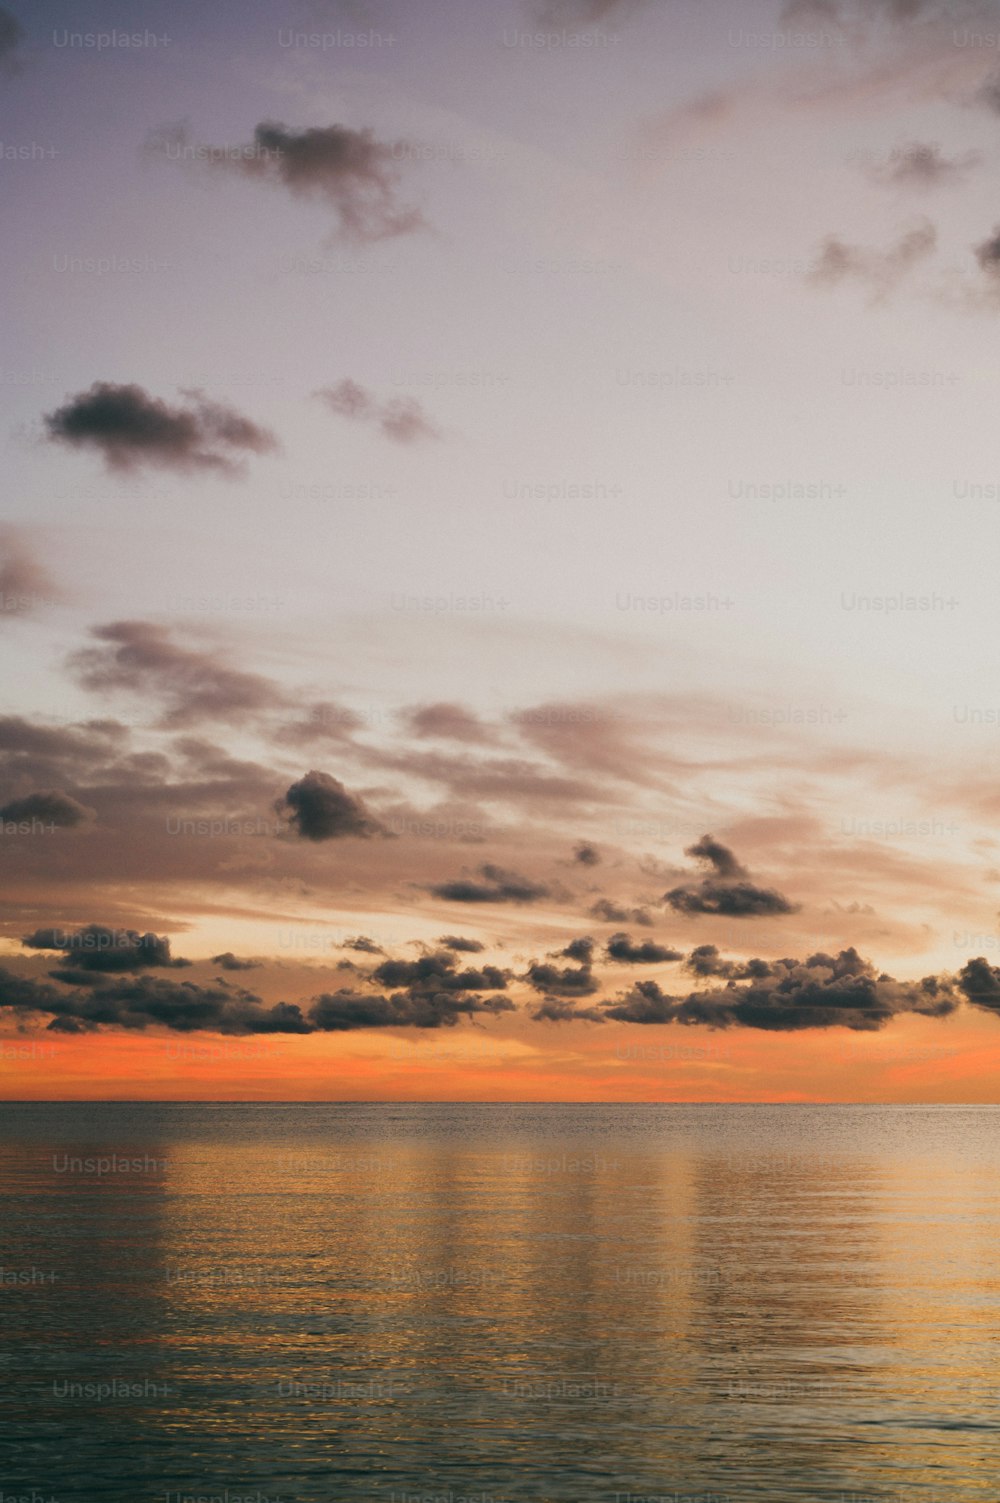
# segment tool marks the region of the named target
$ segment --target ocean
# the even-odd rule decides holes
[[[1000,1481],[1000,1107],[909,1106],[14,1103],[0,1112],[0,1256],[3,1290],[0,1499],[63,1500],[448,1503],[764,1503],[997,1503]]]

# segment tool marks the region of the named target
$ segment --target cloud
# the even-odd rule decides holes
[[[443,739],[466,743],[483,743],[493,739],[487,727],[470,711],[460,704],[449,702],[439,702],[423,706],[412,707],[401,712],[402,718],[411,734],[422,739]]]
[[[604,1011],[612,1020],[638,1024],[702,1024],[714,1028],[740,1026],[769,1031],[794,1031],[841,1026],[857,1031],[876,1031],[902,1011],[940,1018],[954,1011],[958,1001],[948,978],[927,977],[918,982],[904,983],[878,972],[851,948],[834,957],[820,952],[801,962],[787,959],[766,963],[768,974],[742,983],[730,982],[725,988],[691,993],[684,997],[666,995],[654,981],[639,982]]]
[[[524,978],[535,991],[566,997],[593,995],[600,988],[592,973],[588,962],[578,968],[559,968],[546,963],[532,962]]]
[[[0,970],[0,1008],[51,1015],[50,1028],[84,1032],[106,1026],[139,1030],[154,1024],[183,1032],[206,1031],[228,1034],[279,1033],[299,1034],[390,1027],[427,1029],[455,1025],[462,1017],[493,1016],[516,1009],[503,994],[511,974],[491,965],[458,971],[453,954],[438,951],[413,961],[389,960],[376,967],[371,979],[382,986],[399,988],[388,997],[374,992],[344,989],[319,995],[306,1009],[282,1001],[267,1007],[258,995],[222,981],[207,987],[143,975],[113,978],[107,972],[135,971],[156,965],[184,964],[170,959],[165,940],[134,934],[118,936],[117,947],[77,945],[78,970],[50,973],[77,988],[63,993],[47,984]],[[40,930],[23,942],[38,948],[61,948],[66,941],[84,938]],[[97,936],[98,926],[90,926],[87,932]],[[235,957],[219,956],[218,964]],[[479,995],[487,987],[495,994]]]
[[[189,966],[189,961],[171,956],[169,939],[152,933],[141,934],[135,930],[115,929],[93,923],[73,932],[52,928],[38,929],[21,939],[26,948],[61,952],[64,959],[72,962],[72,979],[91,973],[116,973],[137,971],[150,968],[175,968]],[[50,973],[61,978],[65,973],[57,971]]]
[[[970,151],[954,157],[945,156],[937,144],[912,141],[892,151],[887,160],[868,169],[868,175],[877,183],[890,186],[923,188],[958,182],[966,177],[970,169],[982,160],[980,152]]]
[[[610,960],[628,964],[653,964],[675,961],[682,958],[681,952],[651,941],[635,943],[626,932],[619,932],[610,937],[606,945],[606,957]]]
[[[863,28],[866,34],[871,28],[899,29],[905,36],[914,22],[927,22],[935,26],[941,23],[952,25],[959,19],[968,20],[997,15],[992,0],[922,0],[786,0],[781,13],[781,23],[825,22],[835,24],[848,31],[852,28]]]
[[[612,923],[634,923],[644,927],[651,927],[654,919],[644,907],[625,907],[607,898],[603,898],[596,901],[590,909],[590,916],[603,922]]]
[[[496,865],[487,863],[478,868],[479,874],[487,880],[479,882],[463,878],[432,885],[428,889],[434,896],[451,902],[474,903],[531,903],[550,895],[549,888],[515,872],[508,871]]]
[[[997,276],[1000,271],[1000,226],[996,226],[988,239],[975,248],[976,257],[982,269],[991,276]]]
[[[213,964],[228,972],[240,972],[259,968],[260,962],[256,960],[239,958],[232,952],[224,952],[211,958]]]
[[[580,843],[574,849],[574,861],[589,868],[600,864],[601,859],[600,852],[593,846],[588,843]]]
[[[0,1011],[7,1009],[19,1016],[35,1013],[52,1013],[65,1001],[65,995],[49,984],[32,977],[22,977],[0,966]]]
[[[229,668],[212,653],[183,647],[172,642],[167,628],[144,621],[121,621],[94,628],[90,634],[103,645],[78,651],[68,660],[71,669],[85,688],[98,691],[126,692],[165,700],[164,726],[179,727],[210,718],[241,721],[249,711],[269,709],[282,702],[282,695],[265,678]]]
[[[135,383],[122,385],[97,380],[86,392],[78,393],[44,419],[50,439],[73,447],[97,450],[111,473],[131,473],[145,466],[187,473],[209,471],[229,476],[241,474],[246,453],[267,454],[279,448],[274,435],[226,405],[209,401],[199,390],[181,391],[187,405],[170,406]]]
[[[363,935],[359,935],[347,939],[344,943],[344,947],[356,952],[370,954],[385,954],[383,948],[370,938]]]
[[[311,771],[290,786],[284,796],[275,806],[279,812],[285,813],[301,838],[316,842],[347,837],[367,839],[386,834],[384,827],[369,814],[361,800],[348,792],[342,783],[325,772]]]
[[[969,1002],[975,1006],[1000,1015],[1000,969],[990,965],[984,957],[978,957],[969,960],[958,974],[958,986]]]
[[[595,1007],[579,1008],[571,1002],[552,996],[547,996],[539,1006],[529,1014],[535,1022],[564,1022],[585,1021],[597,1023],[603,1023],[607,1021],[605,1014]]]
[[[481,953],[485,947],[479,940],[452,935],[440,936],[438,943],[445,948],[462,953]]]
[[[335,413],[355,420],[377,423],[386,437],[396,442],[406,444],[425,439],[436,439],[441,437],[439,430],[433,425],[416,399],[400,397],[381,403],[364,388],[348,377],[333,387],[322,388],[313,393]]]
[[[676,773],[681,767],[664,748],[661,737],[670,724],[670,707],[663,698],[631,695],[617,697],[613,702],[556,700],[541,702],[510,714],[508,719],[526,741],[538,747],[560,765],[599,774],[601,790],[606,798],[609,784],[626,783],[663,788],[662,768]]]
[[[675,911],[687,914],[712,914],[739,917],[785,914],[797,911],[797,907],[774,889],[766,889],[749,882],[719,883],[707,877],[695,887],[678,887],[667,893],[664,898]]]
[[[483,989],[502,990],[506,988],[510,973],[491,965],[460,971],[456,970],[457,961],[454,953],[439,951],[426,954],[415,960],[388,959],[374,969],[371,977],[377,984],[389,987],[405,987],[412,997],[433,997],[442,992],[461,993]]]
[[[19,529],[9,526],[0,526],[0,621],[8,620],[31,613],[44,604],[61,602],[65,596],[46,571],[32,556]]]
[[[984,81],[974,97],[974,102],[979,103],[994,113],[1000,113],[1000,73],[993,73]]]
[[[921,102],[978,104],[996,108],[983,87],[992,54],[972,46],[956,46],[954,39],[959,13],[951,3],[916,5],[907,17],[890,4],[798,4],[793,0],[779,17],[782,29],[813,32],[815,44],[808,59],[801,48],[793,59],[674,104],[642,130],[650,148],[659,148],[667,157],[674,148],[726,132],[731,139],[744,139],[756,128],[778,126],[789,113],[825,114],[830,120],[896,111]],[[988,18],[994,31],[998,15],[992,1],[984,5],[972,0],[961,19]]]
[[[743,917],[784,914],[797,911],[797,907],[776,890],[760,887],[750,880],[748,872],[737,861],[732,851],[707,834],[700,841],[685,849],[685,853],[711,867],[711,872],[699,881],[678,886],[664,894],[664,901],[675,911],[686,914],[709,914]]]
[[[203,146],[192,142],[185,123],[166,126],[147,137],[146,153],[188,161],[201,170],[225,172],[286,189],[294,195],[321,198],[335,211],[338,239],[362,246],[425,228],[422,212],[399,201],[400,161],[410,153],[406,142],[380,142],[370,128],[355,129],[341,124],[297,130],[275,121],[263,121],[254,128],[253,143],[235,148]]]
[[[885,252],[851,245],[832,235],[823,242],[816,260],[808,275],[808,280],[815,286],[834,286],[846,281],[856,281],[870,290],[872,303],[882,302],[893,292],[913,268],[933,252],[937,243],[937,231],[929,221],[924,220],[906,232]]]
[[[145,976],[140,976],[98,987],[86,993],[72,991],[44,1009],[55,1015],[55,1025],[65,1031],[91,1030],[104,1026],[142,1030],[153,1025],[181,1032],[208,1031],[225,1034],[309,1033],[313,1030],[296,1004],[278,1003],[268,1008],[256,995],[242,990],[234,992],[224,983],[206,987]]]
[[[533,23],[538,26],[564,28],[593,25],[637,10],[646,0],[529,0],[527,8]]]
[[[718,876],[724,879],[732,879],[745,878],[748,874],[747,870],[737,861],[735,855],[728,847],[717,841],[710,835],[704,835],[698,842],[686,849],[685,854],[708,863],[712,866]]]
[[[4,762],[6,775],[41,781],[35,774],[40,772],[56,781],[75,770],[82,775],[92,774],[115,760],[127,742],[128,728],[113,720],[94,720],[70,726],[33,723],[22,716],[0,716],[0,757]]]
[[[737,962],[724,959],[715,945],[706,944],[694,948],[685,962],[685,969],[702,978],[740,979],[761,977],[770,974],[770,966],[768,962],[756,959],[752,959],[746,962]]]
[[[0,808],[0,822],[32,822],[37,821],[60,828],[74,828],[95,818],[95,811],[59,790],[46,790],[32,793],[20,798],[9,801]]]
[[[594,950],[594,940],[587,935],[571,940],[558,954],[563,957],[590,965]]]
[[[550,773],[537,764],[520,758],[482,757],[412,747],[403,752],[382,748],[369,748],[370,761],[381,767],[445,786],[456,797],[479,797],[516,805],[528,803],[532,805],[592,801],[603,796],[601,790],[586,783]]]
[[[350,708],[328,701],[314,703],[300,720],[286,722],[276,731],[274,739],[278,742],[293,745],[306,745],[321,741],[349,742],[355,732],[364,729],[366,722],[362,716]]]
[[[986,239],[971,247],[978,269],[978,275],[973,281],[960,272],[954,276],[951,288],[945,290],[942,299],[946,304],[970,312],[984,312],[995,313],[1000,302],[1000,224],[996,224]]]
[[[979,268],[983,275],[983,285],[968,291],[968,299],[974,306],[979,305],[994,306],[1000,297],[1000,225],[996,225],[991,232],[989,237],[973,249]]]
[[[483,1014],[492,1016],[514,1010],[514,1004],[505,996],[482,997],[474,994],[438,992],[432,996],[401,993],[386,996],[342,990],[318,997],[309,1013],[310,1021],[316,1030],[336,1032],[395,1027],[430,1029],[455,1025],[461,1018]]]
[[[10,74],[14,74],[20,71],[21,63],[18,53],[18,49],[26,34],[24,28],[14,15],[4,7],[0,7],[0,71]]]

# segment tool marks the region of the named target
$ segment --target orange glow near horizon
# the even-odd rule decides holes
[[[6,1100],[274,1100],[718,1102],[888,1102],[993,1103],[1000,1071],[1000,1033],[993,1018],[966,1009],[948,1020],[905,1017],[877,1035],[838,1029],[793,1033],[603,1025],[587,1029],[520,1022],[492,1032],[463,1026],[410,1036],[361,1032],[337,1035],[225,1037],[207,1034],[96,1033],[67,1038],[50,1033],[6,1034],[0,1044],[0,1096]]]

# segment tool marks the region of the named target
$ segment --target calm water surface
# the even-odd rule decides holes
[[[820,1500],[824,1503],[996,1503],[1000,1490],[1000,1107],[7,1104],[0,1129],[0,1257],[3,1292],[0,1494],[62,1500],[343,1500],[597,1503]]]

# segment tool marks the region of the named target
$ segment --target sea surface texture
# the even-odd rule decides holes
[[[1000,1107],[918,1107],[46,1103],[3,1106],[0,1157],[3,1333],[0,1486],[4,1498],[176,1503],[191,1497],[253,1503],[384,1500],[388,1503],[632,1503],[651,1498],[677,1503],[969,1503],[1000,1498]]]

